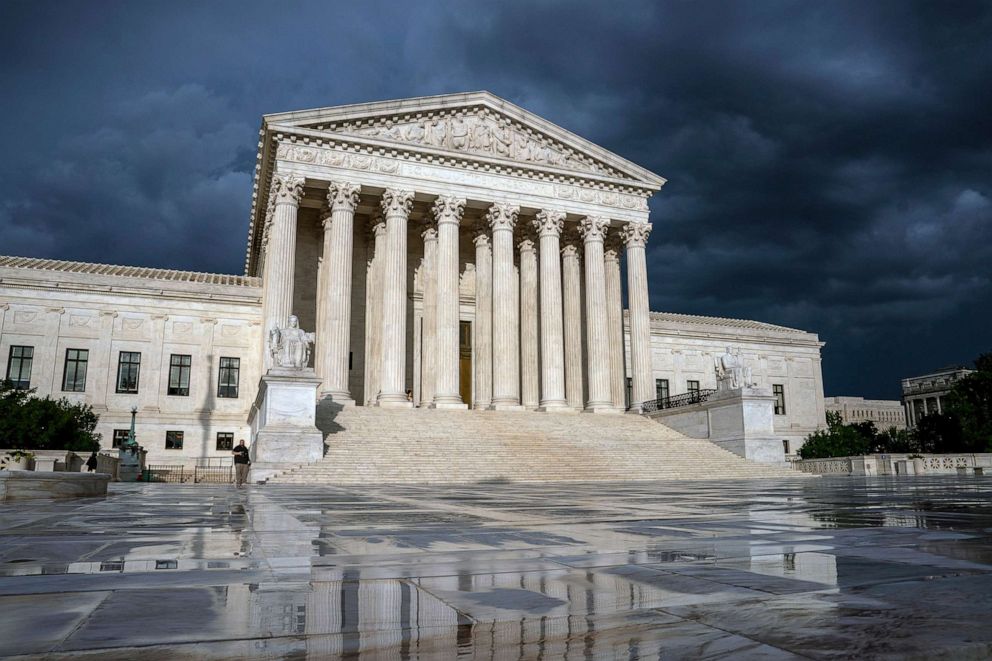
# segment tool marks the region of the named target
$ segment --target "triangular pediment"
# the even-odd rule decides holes
[[[631,181],[655,190],[665,183],[664,179],[562,128],[487,92],[477,92],[360,104],[270,115],[264,118],[269,127],[291,127],[428,151],[449,152],[511,162],[531,168],[555,170]]]

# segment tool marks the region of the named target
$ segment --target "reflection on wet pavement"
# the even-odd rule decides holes
[[[0,635],[2,654],[38,658],[202,659],[207,658],[381,659],[524,658],[548,659],[913,657],[992,657],[992,520],[992,483],[981,477],[942,476],[914,478],[835,478],[740,482],[403,486],[356,488],[271,486],[239,490],[207,485],[115,485],[107,498],[0,505]]]

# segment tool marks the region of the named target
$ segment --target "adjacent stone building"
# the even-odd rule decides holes
[[[840,414],[842,421],[847,424],[866,422],[873,422],[878,430],[886,430],[890,428],[907,429],[906,420],[902,403],[896,400],[867,400],[861,397],[851,397],[839,396],[825,398],[825,407],[827,412],[834,412]]]
[[[975,371],[961,366],[949,366],[924,375],[902,379],[902,402],[905,412],[905,418],[909,428],[914,428],[922,417],[929,414],[939,413],[943,411],[943,398],[949,393],[955,382]]]
[[[149,450],[151,463],[188,463],[211,457],[229,457],[230,443],[250,435],[247,420],[261,375],[269,366],[267,334],[293,314],[317,338],[312,364],[322,383],[319,398],[342,405],[546,411],[549,416],[580,411],[608,414],[639,410],[644,401],[715,386],[714,358],[733,345],[761,384],[772,388],[777,398],[775,428],[793,453],[805,435],[822,425],[824,415],[819,340],[815,334],[758,322],[649,312],[646,244],[650,235],[647,201],[665,179],[484,91],[269,115],[263,119],[252,199],[245,277],[11,257],[0,259],[0,369],[18,385],[93,404],[107,445],[127,428],[132,407],[137,409],[139,442]]]

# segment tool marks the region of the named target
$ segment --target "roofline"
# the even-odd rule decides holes
[[[23,269],[38,271],[50,271],[105,276],[122,277],[175,282],[187,282],[212,285],[248,287],[260,287],[259,278],[248,276],[148,267],[105,264],[43,258],[36,258],[0,255],[0,268]]]

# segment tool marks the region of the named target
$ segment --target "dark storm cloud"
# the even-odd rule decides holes
[[[653,309],[754,318],[814,330],[828,343],[823,362],[828,394],[897,395],[898,378],[989,350],[992,315],[992,114],[992,10],[983,3],[591,2],[366,3],[344,8],[321,3],[257,4],[6,4],[0,12],[0,84],[8,94],[2,112],[5,155],[0,161],[0,252],[236,272],[242,264],[257,126],[262,113],[390,98],[487,88],[670,179],[652,203],[651,288]]]

